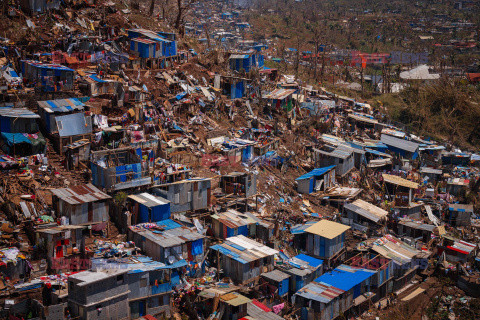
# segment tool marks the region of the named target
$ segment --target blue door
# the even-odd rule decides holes
[[[139,308],[139,317],[147,315],[146,314],[145,305],[145,301],[141,300],[138,304]]]

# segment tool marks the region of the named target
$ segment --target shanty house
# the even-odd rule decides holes
[[[61,65],[47,64],[36,61],[22,60],[21,62],[22,74],[23,78],[27,79],[30,83],[36,87],[40,87],[43,91],[47,92],[68,91],[73,90],[74,86],[74,70]]]
[[[160,197],[157,197],[148,193],[142,193],[135,195],[129,195],[128,198],[130,204],[132,216],[130,225],[148,222],[155,222],[165,220],[170,218],[170,202],[167,200]]]
[[[307,254],[323,259],[326,264],[329,265],[334,261],[341,257],[345,247],[345,232],[351,227],[338,223],[324,219],[316,223],[305,229],[307,236],[306,250]]]
[[[147,170],[142,167],[142,160],[136,153],[134,148],[129,147],[128,147],[109,150],[103,150],[91,152],[91,160],[92,182],[95,186],[103,188],[107,190],[120,190],[148,185],[152,182]]]
[[[365,231],[371,229],[378,229],[387,219],[388,212],[372,204],[360,199],[356,199],[353,203],[345,203],[344,208],[345,213],[342,219],[342,223],[352,226],[352,228],[362,231]]]
[[[298,313],[300,319],[303,320],[313,319],[324,320],[329,320],[337,318],[341,313],[352,305],[353,300],[351,297],[347,300],[347,295],[344,295],[345,291],[328,284],[322,283],[312,282],[307,285],[295,293],[292,299],[293,304],[300,309]]]
[[[343,177],[354,168],[355,164],[355,159],[353,149],[348,147],[342,146],[335,147],[326,146],[322,149],[314,149],[315,166],[320,167],[335,166],[335,174],[338,176]]]
[[[45,248],[45,252],[44,252],[49,270],[59,273],[72,271],[68,260],[75,257],[85,259],[85,239],[83,235],[84,227],[71,225],[72,226],[60,226],[37,230],[37,243],[40,248]],[[79,264],[77,269],[85,269],[89,266]],[[63,262],[67,259],[67,263]]]
[[[24,108],[15,108],[5,107],[0,109],[0,126],[2,150],[6,153],[15,156],[26,156],[43,153],[45,152],[46,142],[41,133],[37,122],[40,116]]]
[[[121,259],[114,258],[104,259],[100,258],[92,259],[92,270],[96,271],[123,270],[127,270],[126,279],[129,291],[128,296],[130,313],[131,317],[135,319],[147,315],[156,315],[162,313],[170,314],[170,304],[171,294],[174,286],[179,284],[179,274],[177,269],[173,269],[160,262],[152,260],[150,257],[136,255]]]
[[[38,112],[41,117],[45,130],[52,137],[55,148],[62,154],[66,151],[65,147],[75,142],[83,139],[90,140],[90,136],[92,132],[92,120],[91,116],[86,114],[84,110],[84,104],[76,98],[71,98],[69,99],[63,99],[44,101],[38,101]]]
[[[243,70],[248,73],[251,69],[255,68],[259,68],[263,67],[264,63],[264,59],[262,54],[248,53],[243,54],[232,54],[229,58],[230,69],[235,71],[239,71]]]
[[[9,247],[7,248],[0,248],[0,274],[4,275],[14,281],[25,278],[27,274],[29,262],[27,260],[24,254],[16,247]],[[5,284],[2,280],[0,283],[0,288],[5,289]]]
[[[274,313],[272,309],[268,307],[264,304],[254,299],[249,303],[247,305],[247,311],[248,317],[244,318],[246,319],[277,320],[283,320],[284,318]]]
[[[211,216],[212,220],[212,224],[213,230],[215,237],[223,239],[239,235],[243,235],[249,237],[255,236],[256,226],[257,221],[250,216],[251,215],[244,214],[232,209],[230,209],[225,212],[215,214]]]
[[[461,190],[465,190],[470,187],[469,186],[470,181],[469,179],[457,178],[449,178],[447,182],[447,187],[446,191],[451,194],[457,196],[463,191]]]
[[[388,190],[389,190],[388,194],[393,195],[393,199],[396,207],[408,207],[412,206],[413,195],[413,191],[418,189],[419,184],[406,179],[404,179],[398,176],[387,174],[382,174],[383,179],[385,183],[389,184]]]
[[[317,259],[308,255],[302,254],[298,255],[285,261],[284,260],[284,264],[277,264],[277,268],[286,274],[290,275],[289,289],[292,294],[296,292],[320,276],[323,272],[323,262],[321,259]]]
[[[453,238],[448,235],[443,235],[441,244],[437,248],[437,255],[441,256],[444,252],[447,261],[454,263],[461,262],[459,263],[464,263],[476,257],[478,245],[476,244]]]
[[[459,204],[450,204],[444,216],[443,220],[452,226],[456,227],[467,226],[471,226],[471,216],[473,213],[473,205]]]
[[[287,89],[279,88],[263,96],[263,98],[268,100],[271,102],[272,106],[276,108],[278,111],[281,108],[285,109],[290,112],[293,108],[293,94],[295,93],[295,89]]]
[[[420,172],[424,178],[424,179],[428,179],[428,182],[430,182],[434,184],[439,181],[440,178],[443,172],[441,169],[436,169],[428,167],[421,167],[420,170]]]
[[[392,260],[392,264],[389,264],[388,272],[386,276],[387,279],[393,276],[393,291],[399,290],[411,281],[415,275],[417,270],[418,269],[422,270],[428,267],[428,258],[431,253],[425,250],[418,250],[395,237],[389,234],[375,240],[370,244],[371,250],[385,258]]]
[[[418,157],[420,144],[416,143],[417,142],[410,141],[403,139],[397,138],[386,134],[382,134],[380,141],[387,146],[389,150],[405,158],[408,158],[414,160]]]
[[[230,278],[236,283],[246,283],[260,276],[261,272],[272,271],[274,267],[274,256],[278,251],[261,244],[242,235],[228,238],[223,243],[214,245],[209,248],[216,253],[217,264],[223,271],[223,275]]]
[[[128,230],[128,239],[135,242],[135,244],[145,252],[145,254],[157,261],[170,265],[180,261],[186,260],[194,263],[202,261],[204,253],[204,236],[198,233],[195,228],[189,228],[169,219],[157,222],[141,224],[134,226],[130,226]]]
[[[235,293],[228,293],[224,295],[220,296],[220,304],[224,306],[224,310],[223,315],[221,319],[224,320],[234,320],[243,319],[247,314],[247,304],[251,302],[250,299],[238,293],[234,292]]]
[[[64,216],[68,218],[70,224],[75,225],[86,225],[99,224],[108,221],[109,205],[110,196],[102,192],[90,183],[85,185],[80,185],[67,188],[52,189],[52,204],[57,216]]]
[[[276,269],[266,273],[262,273],[261,276],[270,286],[267,286],[267,288],[275,288],[275,290],[267,290],[271,294],[273,294],[277,296],[282,297],[286,296],[289,292],[289,285],[290,275],[283,272]]]
[[[189,211],[204,210],[210,206],[211,200],[211,179],[207,178],[193,178],[166,184],[156,185],[152,190],[153,194],[154,194],[170,201],[171,211],[173,213],[181,213]]]
[[[296,179],[297,185],[297,190],[299,193],[308,194],[319,191],[326,190],[331,187],[335,185],[335,165],[321,168],[317,168],[301,176]]]
[[[85,271],[68,276],[68,303],[72,317],[84,320],[109,319],[130,319],[128,300],[129,293],[127,279],[127,270],[110,270],[101,272]]]
[[[399,221],[397,225],[397,230],[396,234],[400,237],[409,237],[413,239],[421,239],[424,243],[428,243],[432,238],[433,233],[437,226],[431,224],[427,224],[422,222],[409,219],[405,219]]]
[[[226,194],[232,194],[245,197],[251,197],[257,193],[257,176],[251,173],[235,172],[220,176],[220,187],[222,188],[222,192]]]
[[[131,40],[131,50],[139,53],[143,51],[142,55],[148,54],[148,58],[168,57],[172,57],[177,55],[177,47],[175,39],[175,35],[162,33],[148,30],[144,29],[128,29],[128,36]],[[132,49],[132,45],[135,45],[133,40],[140,39],[147,39],[156,43],[154,50],[150,51],[146,51],[142,47],[141,51],[138,46]]]

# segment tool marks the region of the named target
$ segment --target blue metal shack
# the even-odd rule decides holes
[[[341,255],[344,250],[345,233],[351,227],[338,223],[324,219],[307,228],[305,231],[307,233],[306,250],[307,253],[319,258],[324,259],[329,266],[330,262],[341,258]]]
[[[158,58],[162,56],[162,43],[154,41],[149,39],[140,38],[130,39],[130,50],[138,54],[140,58]]]
[[[119,269],[124,269],[128,270],[126,275],[129,292],[128,296],[131,318],[137,318],[149,314],[157,314],[163,312],[170,313],[170,303],[172,288],[180,283],[179,268],[187,265],[185,260],[175,268],[153,260],[149,257],[145,256],[133,256],[121,259],[115,258],[106,259],[98,258],[92,259],[92,270]]]
[[[315,282],[320,283],[324,283],[335,287],[345,291],[349,291],[352,290],[353,295],[353,299],[357,298],[357,297],[366,292],[370,291],[371,278],[376,275],[376,271],[362,268],[358,268],[349,266],[343,264],[331,271],[324,274],[315,280]]]
[[[26,60],[21,60],[21,66],[23,78],[25,78],[33,84],[40,84],[43,91],[49,92],[73,90],[74,70],[61,65],[51,64],[47,64],[36,61]]]
[[[47,132],[50,133],[58,131],[57,123],[56,118],[61,115],[76,113],[84,113],[84,104],[79,99],[75,98],[70,98],[68,99],[62,99],[42,101],[37,102],[39,107],[38,112],[42,120],[44,126]]]
[[[296,307],[300,308],[299,312],[298,312],[301,320],[315,319],[322,320],[331,320],[339,316],[341,311],[347,306],[352,305],[353,299],[346,299],[345,294],[344,296],[345,291],[328,284],[324,283],[311,282],[303,288],[296,292],[292,299],[292,301]]]
[[[161,46],[161,57],[171,57],[177,55],[177,46],[175,40],[169,40],[161,34],[165,35],[170,39],[176,37],[173,35],[168,33],[154,32],[149,30],[143,29],[137,28],[139,29],[132,29],[128,30],[128,36],[130,39],[141,38],[148,39],[156,42]]]
[[[210,247],[211,250],[218,252],[218,263],[223,270],[224,276],[231,278],[234,283],[245,283],[259,276],[266,268],[267,271],[272,271],[274,267],[274,255],[279,252],[242,235],[233,237],[227,238],[225,242]]]
[[[325,190],[331,187],[335,184],[335,165],[322,168],[317,168],[301,176],[296,179],[297,183],[297,189],[299,193],[309,194],[315,191]]]
[[[420,144],[415,142],[402,139],[391,136],[386,134],[381,134],[381,142],[387,146],[389,150],[404,157],[409,159],[414,160],[418,157]]]
[[[132,223],[135,224],[149,222],[155,222],[165,220],[170,218],[170,201],[167,200],[160,197],[157,197],[148,193],[143,193],[135,195],[131,195],[127,198],[132,202],[132,212],[133,216],[132,219]]]
[[[323,270],[323,260],[319,259],[304,254],[300,254],[286,261],[284,265],[276,266],[282,271],[290,275],[290,280],[289,287],[292,294],[296,292],[317,278],[322,274]]]
[[[289,283],[290,275],[276,269],[270,272],[264,273],[260,275],[267,281],[267,282],[275,287],[278,291],[276,292],[270,292],[281,297],[282,297],[288,294],[289,290]]]

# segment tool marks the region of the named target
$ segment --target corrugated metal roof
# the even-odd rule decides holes
[[[92,125],[91,116],[87,116],[83,113],[77,113],[60,116],[57,116],[55,119],[57,125],[58,131],[60,137],[66,137],[78,135],[88,134],[92,132]]]
[[[233,237],[227,238],[224,243],[215,245],[209,248],[213,250],[218,251],[243,264],[273,255],[279,252],[264,245],[246,237],[242,235]]]
[[[274,270],[266,273],[262,273],[261,276],[272,280],[278,282],[280,282],[291,277],[287,274],[276,269]]]
[[[294,294],[309,300],[314,300],[326,304],[339,296],[345,292],[344,290],[340,289],[328,284],[322,283],[311,282],[304,287],[299,290]]]
[[[397,138],[389,135],[383,134],[381,136],[381,142],[387,145],[387,146],[391,146],[399,149],[414,153],[415,152],[419,149],[420,144],[410,141],[402,139]]]
[[[249,55],[248,55],[233,54],[228,58],[231,59],[245,59],[249,58]]]
[[[154,44],[157,42],[150,39],[140,38],[135,38],[133,39],[132,40],[132,41],[141,42],[141,43],[150,44]]]
[[[37,102],[40,107],[49,113],[56,113],[54,112],[63,113],[70,112],[74,110],[84,110],[85,103],[84,105],[79,99],[75,98],[71,98],[67,99],[62,99],[42,101]]]
[[[148,193],[143,193],[135,195],[130,195],[127,197],[145,206],[149,207],[153,207],[167,205],[171,202],[161,197],[158,197]]]
[[[266,95],[264,98],[268,99],[281,100],[282,100],[293,94],[296,90],[294,89],[287,89],[281,88],[273,91]]]
[[[147,256],[131,256],[124,258],[111,258],[107,259],[99,258],[94,258],[91,260],[92,264],[92,270],[101,270],[120,269],[127,270],[131,273],[143,272],[145,271],[156,270],[165,268],[165,264],[154,260]]]
[[[332,166],[331,166],[320,168],[313,169],[313,170],[301,176],[296,179],[297,181],[300,180],[308,179],[315,176],[320,176],[328,172],[337,166],[334,165]]]
[[[345,209],[350,210],[362,216],[375,222],[376,224],[380,220],[386,218],[388,214],[388,212],[378,207],[363,200],[359,199],[351,203],[346,203],[344,206]]]
[[[349,226],[345,225],[335,222],[328,220],[324,219],[305,229],[305,232],[311,233],[328,239],[332,239],[340,235],[350,228]]]
[[[396,264],[402,265],[411,261],[413,257],[418,257],[422,255],[428,255],[431,253],[423,251],[420,251],[406,244],[392,235],[385,235],[385,236],[376,240],[372,244],[372,250],[387,258],[392,259]]]
[[[42,68],[59,70],[68,71],[74,72],[75,70],[69,68],[61,65],[44,63],[38,61],[26,60],[22,60],[21,62],[34,66],[38,68]]]
[[[387,174],[382,174],[382,176],[385,182],[391,183],[397,185],[412,189],[417,189],[419,186],[419,184],[402,178],[398,176]]]
[[[111,199],[110,196],[104,193],[90,183],[88,184],[75,186],[68,188],[51,189],[52,194],[56,196],[60,199],[72,205],[75,205],[83,203],[93,202],[101,200]]]
[[[266,311],[261,308],[253,303],[253,301],[247,304],[247,314],[251,317],[256,320],[280,320],[284,319],[284,318],[270,311]]]
[[[33,112],[25,108],[17,108],[5,107],[1,107],[0,110],[0,117],[22,118],[32,118],[30,119],[40,118],[40,116]]]
[[[308,267],[316,269],[321,266],[323,265],[323,260],[315,258],[305,254],[299,254],[291,259],[290,261],[294,263],[303,267]]]
[[[238,293],[230,293],[220,296],[221,301],[233,306],[239,306],[251,302],[251,299],[248,298]]]
[[[295,225],[290,228],[290,232],[293,234],[300,234],[305,233],[305,230],[317,222],[313,221],[310,221],[303,224]]]
[[[195,228],[189,228],[181,225],[176,222],[169,219],[161,221],[157,222],[157,225],[162,226],[167,229],[162,231],[150,228],[151,224],[147,223],[129,227],[131,231],[139,234],[152,241],[158,245],[164,248],[178,246],[188,242],[191,242],[202,239],[205,237],[198,233]]]
[[[342,290],[347,291],[351,289],[357,285],[365,281],[369,278],[376,274],[377,271],[360,268],[352,267],[343,264],[331,271],[324,274],[314,281],[318,283],[330,285],[334,287]]]
[[[436,227],[437,226],[428,224],[422,223],[418,223],[414,221],[401,221],[403,220],[399,221],[399,224],[404,225],[411,228],[427,231],[432,232]]]

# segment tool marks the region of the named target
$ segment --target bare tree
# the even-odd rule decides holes
[[[154,12],[155,6],[155,0],[151,0],[150,5],[149,11],[149,15],[152,16]]]
[[[193,4],[194,4],[196,0],[177,0],[177,14],[174,25],[175,29],[179,30],[183,23],[186,15],[191,8]]]

